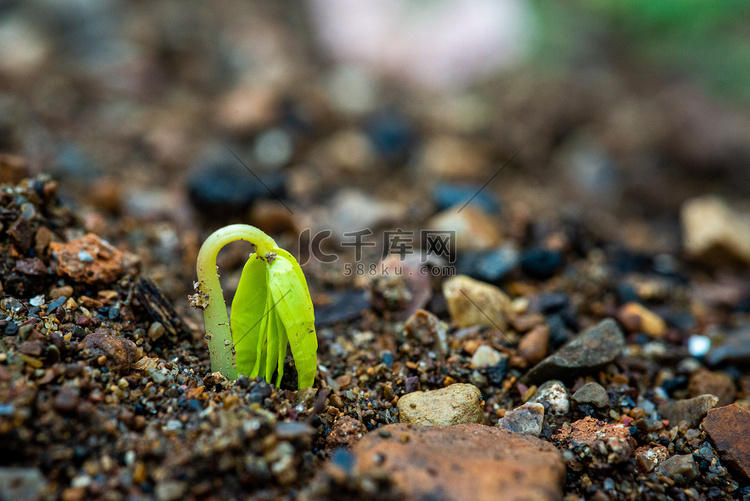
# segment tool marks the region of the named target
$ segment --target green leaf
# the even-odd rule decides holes
[[[312,386],[317,368],[317,339],[314,322],[314,312],[306,281],[299,265],[292,255],[282,249],[275,249],[278,255],[269,268],[268,284],[277,315],[284,327],[285,334],[290,345],[298,376],[298,384],[299,388]],[[279,349],[279,359],[283,356]]]
[[[283,325],[278,318],[276,311],[272,311],[268,314],[269,322],[269,326],[267,332],[267,340],[266,347],[267,351],[265,373],[260,373],[269,383],[273,381],[273,376],[277,369],[279,354],[279,330],[283,330]]]
[[[236,364],[238,372],[251,377],[257,377],[257,371],[261,357],[256,356],[261,351],[266,342],[266,328],[269,293],[268,284],[268,267],[265,261],[252,254],[244,266],[236,292],[232,302],[231,313],[231,330],[236,353]]]
[[[284,369],[284,364],[286,356],[288,341],[285,328],[284,329],[282,323],[282,327],[279,331],[279,339],[278,341],[279,351],[277,372],[277,376],[276,387],[280,386],[283,375]]]
[[[298,384],[300,388],[312,386],[317,368],[317,337],[315,332],[313,307],[306,281],[301,269],[292,255],[282,249],[274,249],[278,256],[269,264],[253,253],[243,269],[238,288],[232,303],[231,322],[238,372],[251,377],[263,377],[270,383],[276,373],[276,386],[281,383],[288,343],[290,345],[298,375]]]

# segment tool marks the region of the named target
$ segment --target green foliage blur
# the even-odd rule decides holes
[[[566,2],[552,2],[545,0],[534,0],[532,4],[539,22],[536,59],[543,64],[571,68],[595,65],[616,65],[637,70],[662,74],[667,77],[685,77],[701,85],[708,91],[728,99],[737,99],[750,102],[750,0],[573,0]]]

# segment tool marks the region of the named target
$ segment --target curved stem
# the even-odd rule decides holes
[[[249,242],[255,246],[256,253],[263,257],[277,247],[276,242],[260,230],[250,225],[237,224],[224,227],[211,234],[202,245],[197,258],[197,274],[199,285],[199,293],[204,294],[208,299],[208,304],[203,311],[206,335],[210,353],[212,371],[221,373],[228,379],[233,380],[237,378],[237,371],[234,361],[233,340],[226,305],[224,300],[216,264],[217,257],[219,250],[229,243],[240,240]]]

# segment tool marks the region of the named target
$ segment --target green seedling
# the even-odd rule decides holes
[[[297,369],[299,389],[312,386],[317,366],[317,337],[315,332],[313,307],[306,281],[300,266],[292,255],[277,246],[276,242],[260,230],[250,225],[235,224],[219,229],[209,236],[200,249],[197,262],[197,293],[192,303],[203,310],[212,368],[233,381],[240,373],[250,377],[263,377],[270,383],[276,373],[275,385],[280,386],[288,343]],[[238,287],[232,303],[230,324],[217,270],[216,261],[219,250],[227,244],[239,240],[250,242],[256,247],[243,268]]]

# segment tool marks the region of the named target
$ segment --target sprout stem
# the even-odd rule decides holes
[[[208,297],[208,304],[203,311],[207,340],[210,352],[211,366],[213,372],[221,372],[228,380],[235,380],[238,375],[234,359],[233,340],[226,305],[220,283],[216,262],[219,250],[229,243],[240,240],[248,241],[255,246],[255,251],[262,258],[277,247],[276,242],[260,230],[250,225],[237,224],[224,227],[211,234],[203,244],[198,254],[197,265],[198,291]]]

